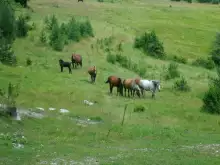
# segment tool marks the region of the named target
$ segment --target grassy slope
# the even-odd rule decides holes
[[[18,57],[20,67],[12,68],[0,65],[0,75],[1,87],[5,87],[9,81],[21,82],[21,91],[18,100],[18,104],[23,107],[31,107],[40,106],[46,108],[51,107],[71,109],[71,114],[64,115],[54,112],[46,112],[50,117],[43,119],[27,119],[20,122],[11,122],[1,118],[0,132],[14,132],[20,130],[29,141],[23,150],[12,149],[10,141],[0,139],[1,149],[0,153],[1,157],[0,164],[37,164],[43,161],[51,162],[63,159],[69,163],[74,160],[84,160],[88,156],[95,158],[102,164],[135,164],[215,164],[219,164],[220,159],[207,150],[180,149],[180,145],[189,145],[217,143],[219,139],[219,117],[201,113],[198,109],[202,106],[201,98],[207,87],[208,83],[207,76],[215,73],[210,71],[186,65],[180,65],[180,71],[186,77],[193,88],[190,93],[182,94],[173,93],[171,89],[173,81],[162,81],[162,91],[157,94],[157,100],[152,100],[149,95],[144,99],[127,99],[108,95],[108,85],[103,83],[109,74],[116,74],[124,78],[137,76],[136,74],[122,68],[106,63],[104,55],[90,51],[90,45],[94,40],[85,40],[77,44],[69,44],[62,53],[54,52],[50,48],[37,45],[38,35],[42,25],[42,17],[55,12],[60,19],[65,20],[72,15],[80,15],[89,16],[95,29],[97,38],[108,36],[113,33],[119,40],[125,40],[125,54],[137,61],[144,60],[147,66],[152,65],[148,69],[149,78],[160,78],[162,67],[166,62],[145,57],[138,51],[131,48],[132,40],[135,34],[147,30],[154,29],[163,42],[167,53],[173,55],[183,56],[190,59],[194,59],[201,56],[205,57],[208,52],[210,44],[220,24],[219,19],[219,6],[179,3],[174,3],[163,1],[146,1],[125,2],[121,4],[113,3],[98,3],[94,1],[80,3],[70,0],[31,0],[30,5],[35,11],[32,15],[32,19],[37,25],[37,31],[30,32],[29,37],[16,40],[14,47]],[[56,61],[61,57],[67,60],[74,50],[84,55],[84,65],[82,69],[74,70],[72,75],[68,74],[66,69],[61,75]],[[77,115],[89,117],[94,116],[99,116],[104,120],[104,124],[79,127],[68,117]],[[87,82],[88,76],[86,72],[89,65],[87,54],[91,55],[91,65],[95,64],[98,68],[97,82],[93,85]],[[146,105],[147,111],[141,114],[132,114],[132,108],[135,103]],[[122,116],[125,103],[129,105],[123,129],[119,126]],[[85,99],[98,101],[98,105],[86,107],[81,103]],[[25,68],[25,59],[29,56],[34,62],[33,67]],[[106,136],[108,130],[113,125],[114,129],[107,140]],[[156,149],[151,151],[138,151],[137,148],[151,148]],[[170,147],[173,151],[162,149]],[[168,8],[171,3],[173,8]]]

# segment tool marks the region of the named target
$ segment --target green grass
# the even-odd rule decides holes
[[[191,60],[201,57],[207,57],[212,42],[220,26],[220,13],[218,5],[177,3],[164,0],[152,1],[129,1],[113,3],[99,3],[93,0],[82,3],[70,0],[32,0],[28,3],[34,11],[31,15],[31,21],[36,23],[37,29],[30,32],[26,39],[17,39],[13,46],[18,58],[18,67],[12,68],[0,64],[0,88],[6,88],[9,81],[15,83],[19,82],[21,87],[17,103],[21,107],[25,108],[36,107],[44,107],[46,117],[42,119],[26,118],[21,121],[14,121],[1,117],[0,133],[9,134],[9,138],[0,137],[1,152],[0,164],[49,164],[54,161],[60,164],[65,163],[70,164],[74,161],[95,164],[94,158],[102,165],[131,164],[144,165],[161,164],[206,165],[219,164],[220,160],[216,151],[220,149],[220,146],[214,147],[183,148],[182,145],[193,146],[200,144],[215,144],[219,142],[220,120],[218,116],[211,115],[200,112],[203,94],[208,88],[208,77],[216,75],[214,71],[188,65],[179,64],[179,69],[188,81],[193,90],[185,93],[173,92],[172,87],[174,80],[165,81],[161,78],[161,92],[156,93],[156,99],[152,101],[150,92],[146,92],[146,98],[140,99],[136,98],[132,99],[116,96],[116,88],[112,96],[108,95],[109,89],[108,84],[104,83],[109,75],[117,75],[123,78],[132,78],[138,76],[136,73],[106,62],[106,55],[91,50],[90,45],[95,43],[95,39],[112,35],[116,36],[116,42],[124,40],[124,55],[130,56],[134,62],[142,61],[147,65],[147,79],[160,79],[163,75],[163,65],[169,65],[168,61],[157,60],[146,56],[141,52],[132,48],[133,40],[136,34],[153,29],[164,44],[165,50],[168,56],[175,55],[184,57]],[[43,17],[53,13],[61,20],[66,21],[73,15],[78,16],[88,16],[95,30],[95,38],[85,39],[78,43],[72,43],[66,46],[63,52],[55,52],[48,46],[40,46],[38,39],[43,23]],[[83,67],[73,71],[71,76],[66,69],[61,74],[58,64],[58,59],[70,60],[70,54],[75,51],[83,55]],[[100,118],[105,122],[84,127],[76,124],[71,116],[79,116],[89,118]],[[14,132],[20,132],[27,140],[23,149],[14,149],[12,144]],[[95,84],[88,83],[89,77],[86,69],[91,65],[96,65],[98,70],[97,80]],[[57,111],[47,111],[49,107],[70,109],[70,114],[61,114]],[[141,113],[132,113],[135,104],[145,105],[146,111]],[[120,126],[125,104],[129,105],[126,113],[124,127]],[[84,99],[99,102],[92,106],[86,106],[82,103]],[[32,66],[26,68],[26,60],[28,56],[33,62]],[[110,128],[113,128],[109,136],[106,136]],[[168,7],[171,3],[172,8]]]

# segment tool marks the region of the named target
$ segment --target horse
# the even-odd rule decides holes
[[[123,88],[122,79],[116,76],[111,75],[111,77],[110,75],[105,83],[109,83],[110,93],[111,95],[112,93],[113,87],[117,87],[117,95],[118,97],[118,92],[122,97],[123,95]]]
[[[151,91],[152,93],[152,98],[155,98],[155,94],[157,90],[160,92],[160,81],[158,80],[153,80],[139,79],[135,79],[136,85],[137,83],[140,88],[141,88],[141,92],[143,96],[144,94],[144,90],[147,91]]]
[[[141,90],[139,86],[138,87],[138,83],[137,85],[135,79],[125,79],[123,82],[124,90],[126,96],[126,91],[128,88],[128,95],[130,98],[130,92],[132,96],[133,95],[134,98],[135,91],[138,96],[140,99],[140,94]]]
[[[83,0],[78,0],[79,3],[80,1],[83,2]]]
[[[59,63],[61,70],[62,73],[63,71],[63,67],[67,67],[69,69],[69,73],[72,73],[71,68],[71,62],[65,62],[61,59],[60,58]]]
[[[91,82],[94,83],[97,75],[97,71],[96,66],[92,66],[94,67],[90,67],[88,70],[88,72],[91,77]]]
[[[76,66],[80,65],[82,68],[82,56],[78,54],[74,54],[76,53],[72,54],[71,58],[73,69],[74,67],[74,63],[75,65],[75,69],[76,67]]]

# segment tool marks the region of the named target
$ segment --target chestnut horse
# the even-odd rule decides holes
[[[106,82],[104,83],[109,83],[110,93],[112,94],[113,87],[117,87],[117,97],[119,92],[122,97],[123,95],[123,88],[122,79],[118,77],[114,76],[109,76]]]
[[[123,82],[124,89],[125,95],[126,97],[126,92],[128,89],[128,95],[130,98],[130,92],[133,97],[134,97],[135,91],[138,96],[139,97],[140,97],[140,93],[141,91],[140,87],[136,84],[135,79],[125,79]]]
[[[80,65],[82,68],[82,56],[78,54],[74,54],[76,53],[72,54],[71,59],[73,67],[74,68],[75,67],[76,69],[76,66]],[[75,65],[74,66],[74,64],[75,64]]]
[[[72,73],[71,68],[71,62],[65,62],[61,59],[60,58],[59,63],[61,71],[62,73],[63,71],[63,67],[67,67],[69,69],[69,73]]]
[[[94,83],[97,75],[97,71],[96,66],[92,66],[94,67],[90,67],[88,70],[88,72],[91,77],[91,82]]]

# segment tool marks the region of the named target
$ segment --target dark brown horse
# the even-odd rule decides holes
[[[135,79],[125,79],[123,82],[124,89],[125,95],[126,97],[126,92],[128,89],[128,95],[130,98],[130,93],[134,98],[135,91],[137,93],[138,97],[140,97],[140,93],[141,91],[138,85],[136,84]]]
[[[60,58],[59,63],[61,71],[62,73],[63,71],[63,67],[67,67],[69,69],[69,73],[72,73],[71,68],[71,62],[66,62],[61,59]]]
[[[117,87],[117,97],[119,92],[122,97],[123,95],[123,88],[122,79],[118,77],[114,76],[109,76],[106,82],[104,83],[109,83],[110,91],[111,95],[112,93],[113,87]]]
[[[73,67],[73,68],[77,68],[75,67],[79,65],[82,67],[82,56],[78,54],[74,54],[76,53],[72,54],[71,59]]]
[[[94,83],[97,75],[97,71],[96,66],[92,66],[94,67],[90,67],[88,70],[88,72],[91,77],[91,82]]]

